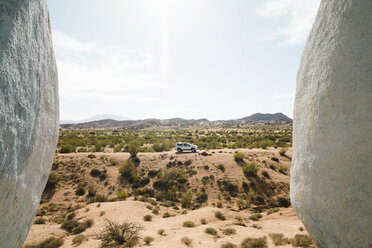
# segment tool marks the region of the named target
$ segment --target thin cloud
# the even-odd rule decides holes
[[[266,0],[256,11],[257,15],[263,17],[272,19],[276,21],[281,20],[285,20],[285,25],[277,27],[276,29],[270,31],[262,36],[261,39],[266,40],[280,40],[279,46],[289,46],[301,44],[305,41],[312,26],[321,0]]]
[[[60,94],[62,99],[74,99],[89,98],[99,100],[103,102],[132,101],[151,101],[155,99],[136,97],[132,97],[120,94],[112,94],[112,92],[122,92],[133,89],[157,88],[168,87],[163,79],[162,72],[157,72],[155,58],[153,54],[133,49],[129,49],[119,46],[103,46],[90,42],[84,42],[59,31],[53,30],[53,37],[59,75],[60,87]]]

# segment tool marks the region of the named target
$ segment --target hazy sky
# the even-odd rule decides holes
[[[133,119],[182,117],[187,118],[229,119],[246,116],[256,112],[282,112],[292,117],[296,76],[299,63],[305,42],[321,0],[143,0],[47,0],[50,9],[54,46],[59,74],[60,104],[61,119],[82,120],[97,114],[111,114],[127,116]]]

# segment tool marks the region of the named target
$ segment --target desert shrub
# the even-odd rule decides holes
[[[135,246],[138,242],[139,238],[139,233],[143,228],[141,225],[134,222],[125,221],[121,223],[112,221],[106,219],[106,223],[102,232],[98,237],[101,241],[101,247],[119,247],[123,246],[127,247],[131,247]]]
[[[223,164],[219,164],[217,168],[222,172],[225,172],[225,166]]]
[[[46,189],[54,189],[62,179],[62,176],[58,174],[51,172],[48,178],[48,180],[46,185]]]
[[[106,212],[105,211],[101,211],[99,216],[101,217],[102,216],[106,214]]]
[[[200,219],[200,223],[203,225],[207,224],[207,222],[205,218],[201,218],[203,219]]]
[[[273,242],[275,246],[279,246],[289,244],[289,239],[285,238],[283,234],[279,233],[271,233],[273,234],[269,234],[269,235]]]
[[[237,248],[237,245],[234,244],[230,242],[228,242],[223,244],[222,243],[221,248]]]
[[[149,170],[148,173],[148,177],[153,178],[158,175],[159,171],[157,170]]]
[[[143,239],[146,245],[150,245],[150,243],[154,241],[154,238],[150,236],[145,236],[147,237],[143,237],[145,238]]]
[[[189,247],[192,245],[192,239],[185,237],[184,236],[181,240],[181,243]]]
[[[223,204],[220,200],[218,203],[217,201],[216,207],[219,208],[223,208]]]
[[[141,187],[143,187],[149,184],[150,182],[150,178],[148,177],[143,177],[145,178],[140,178],[139,182],[138,182]]]
[[[204,232],[210,235],[217,236],[217,232],[216,229],[209,227],[210,228],[205,228]]]
[[[272,157],[271,159],[272,161],[279,162],[279,158],[276,157]]]
[[[159,208],[157,207],[153,209],[152,208],[152,213],[156,215],[160,214],[159,213]]]
[[[252,163],[247,164],[242,167],[243,172],[246,177],[253,177],[257,176],[257,173],[259,169],[258,165],[256,165],[256,164],[252,162]]]
[[[64,222],[63,222],[61,226],[61,228],[67,231],[68,232],[72,232],[73,229],[78,226],[79,222],[76,220],[68,220]]]
[[[254,224],[250,227],[257,229],[261,229],[262,227],[261,226],[257,224]]]
[[[97,194],[93,197],[91,197],[88,201],[88,203],[101,202],[106,202],[107,200],[107,196],[101,194]]]
[[[51,237],[49,238],[48,238],[36,245],[27,245],[23,247],[25,248],[56,248],[61,247],[64,243],[63,239],[59,238]]]
[[[279,172],[285,175],[287,174],[288,170],[285,166],[281,165],[278,170]]]
[[[68,220],[63,223],[62,222],[61,228],[65,230],[70,233],[77,234],[78,234],[85,231],[86,229],[91,227],[93,224],[93,220],[91,219],[89,219],[83,222],[78,222],[77,220],[71,219],[73,220]]]
[[[197,192],[196,195],[195,202],[200,203],[205,203],[208,199],[208,194],[204,193]]]
[[[70,153],[75,152],[76,148],[76,147],[71,144],[64,144],[66,145],[62,145],[60,149],[60,153]]]
[[[138,140],[135,140],[131,141],[128,145],[128,151],[130,154],[132,158],[138,157],[137,156],[137,155],[141,146],[140,142]]]
[[[73,245],[79,246],[79,245],[88,240],[88,238],[87,238],[83,235],[80,234],[80,235],[75,236],[72,241]]]
[[[188,161],[187,159],[184,163],[185,166],[188,166],[192,164],[192,160],[190,158]]]
[[[304,227],[300,226],[299,229],[299,231],[304,231]]]
[[[313,243],[313,242],[309,235],[300,234],[296,234],[294,238],[290,240],[291,245],[295,247],[308,247],[312,245]]]
[[[152,221],[152,216],[150,215],[145,215],[143,218],[143,220],[148,222],[151,221]]]
[[[189,192],[185,194],[182,197],[181,202],[181,206],[184,208],[191,208],[193,194]]]
[[[278,197],[278,205],[279,207],[283,207],[287,208],[291,205],[290,200],[284,197]]]
[[[165,236],[165,230],[163,229],[159,229],[157,232],[159,235],[164,236]]]
[[[91,153],[93,154],[89,154],[87,157],[91,159],[96,158],[95,154]]]
[[[276,212],[279,212],[281,210],[278,208],[271,208],[273,209],[269,209],[267,212],[267,215],[269,215]]]
[[[165,212],[163,215],[163,218],[167,218],[171,217],[171,214],[169,212]]]
[[[215,217],[220,220],[224,220],[222,221],[226,220],[226,217],[223,215],[224,214],[219,211],[218,211],[216,212],[215,213]]]
[[[183,222],[182,226],[185,227],[190,228],[195,227],[195,223],[192,221],[187,221]]]
[[[287,148],[280,148],[279,151],[280,156],[285,156],[287,151]]]
[[[169,150],[169,146],[167,144],[163,143],[155,143],[152,145],[152,149],[156,152],[161,152]]]
[[[83,196],[85,193],[85,189],[83,187],[79,186],[76,191],[75,194],[79,196]]]
[[[245,157],[245,154],[241,152],[237,152],[233,154],[235,155],[233,156],[235,161],[238,162],[243,162]]]
[[[126,192],[122,191],[118,191],[117,194],[117,198],[120,200],[126,200],[128,196],[128,194]]]
[[[203,156],[208,156],[208,153],[204,151],[199,154]]]
[[[88,189],[88,196],[92,197],[96,195],[97,189],[93,186],[89,186]]]
[[[93,168],[90,173],[91,176],[94,177],[99,177],[101,174],[102,173],[99,169]]]
[[[275,165],[270,164],[269,167],[271,169],[275,171],[276,171],[276,169]]]
[[[247,238],[243,240],[241,244],[241,248],[266,248],[267,246],[267,242],[266,237],[262,237],[260,238]]]
[[[236,234],[236,230],[232,228],[227,228],[223,230],[223,234],[226,235],[231,235]]]
[[[74,219],[76,215],[75,212],[73,212],[67,215],[67,220],[71,220]]]
[[[127,179],[125,180],[131,181],[131,180],[135,174],[135,166],[134,164],[130,159],[119,164],[119,172],[122,178]]]
[[[46,220],[44,218],[40,217],[36,218],[35,217],[34,224],[45,224],[46,222]]]
[[[249,216],[249,218],[250,220],[255,221],[259,221],[259,219],[261,219],[263,217],[262,214],[258,213],[256,213]]]
[[[262,176],[264,176],[266,178],[270,178],[270,176],[266,170],[264,170],[261,172]]]

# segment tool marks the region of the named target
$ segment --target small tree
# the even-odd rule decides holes
[[[131,141],[128,145],[128,151],[133,159],[134,158],[137,156],[137,155],[141,146],[140,142],[138,140],[135,140]]]
[[[139,224],[134,222],[129,222],[125,221],[121,223],[116,222],[106,219],[106,224],[102,232],[98,237],[102,242],[100,247],[120,247],[124,245],[127,247],[131,247],[135,246],[138,242],[139,238],[139,231],[144,228]]]

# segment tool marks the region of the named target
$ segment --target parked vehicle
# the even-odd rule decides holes
[[[184,142],[177,142],[175,147],[177,151],[177,152],[182,153],[184,151],[190,151],[194,153],[195,152],[198,150],[198,146],[188,143]]]

